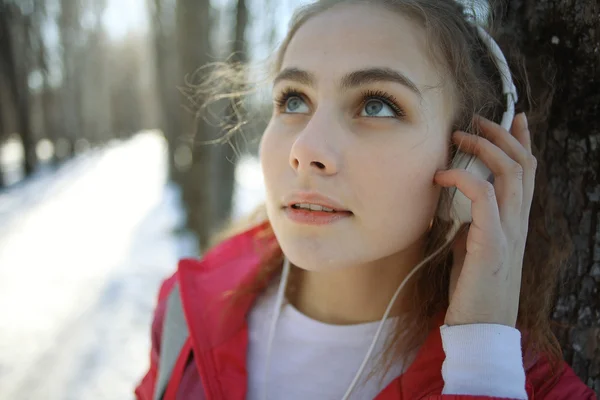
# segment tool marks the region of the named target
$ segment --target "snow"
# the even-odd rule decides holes
[[[178,203],[179,192],[175,186],[166,183],[166,143],[158,132],[146,131],[125,142],[114,142],[100,150],[93,150],[79,156],[55,172],[43,171],[33,178],[0,193],[0,400],[50,399],[69,400],[133,399],[133,389],[148,367],[151,316],[160,282],[173,271],[179,258],[198,255],[192,236],[174,234],[182,221],[183,215]],[[233,215],[239,216],[253,208],[264,197],[262,179],[257,161],[249,157],[241,159],[237,170]]]

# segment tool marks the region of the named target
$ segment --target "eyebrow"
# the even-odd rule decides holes
[[[344,89],[348,89],[372,83],[383,82],[394,82],[403,85],[422,98],[422,94],[414,83],[405,75],[398,71],[384,67],[375,67],[355,71],[348,74],[343,77],[340,82],[340,87]],[[316,79],[314,74],[297,68],[286,68],[278,74],[274,81],[274,85],[283,80],[288,80],[309,86],[315,86]]]

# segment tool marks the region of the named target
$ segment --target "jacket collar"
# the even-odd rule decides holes
[[[191,259],[184,259],[179,262],[177,275],[180,287],[183,307],[191,334],[197,331],[202,338],[199,344],[204,348],[213,348],[228,340],[242,328],[245,323],[245,318],[257,296],[255,293],[243,296],[233,307],[229,297],[236,290],[255,280],[259,272],[263,260],[275,254],[279,249],[273,235],[265,235],[270,229],[269,223],[264,223],[226,240],[208,252],[201,260]]]

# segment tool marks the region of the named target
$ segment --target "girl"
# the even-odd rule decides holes
[[[516,96],[491,44],[454,0],[323,0],[299,10],[276,57],[273,87],[273,114],[261,140],[260,157],[266,188],[266,211],[252,227],[238,229],[199,260],[181,260],[177,272],[162,285],[154,318],[150,369],[136,390],[137,399],[405,399],[592,399],[596,397],[561,359],[560,347],[549,329],[548,316],[557,263],[547,246],[532,258],[525,249],[536,167],[527,120],[522,112],[503,127],[497,124]],[[462,152],[475,156],[493,173],[493,184],[485,179],[488,175],[453,167]],[[469,200],[466,209],[451,198],[455,187]]]

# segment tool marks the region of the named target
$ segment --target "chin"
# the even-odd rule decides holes
[[[332,270],[347,267],[365,258],[364,249],[345,236],[341,231],[336,235],[321,235],[313,233],[309,234],[304,230],[298,230],[294,231],[286,227],[280,230],[274,227],[275,234],[285,256],[296,266],[306,270],[317,271]]]
[[[333,254],[314,252],[309,253],[305,251],[299,245],[294,245],[288,250],[284,250],[284,254],[289,258],[290,263],[304,270],[317,272],[320,271],[329,271],[341,269],[349,266],[350,260],[346,258],[340,258],[340,254]]]

